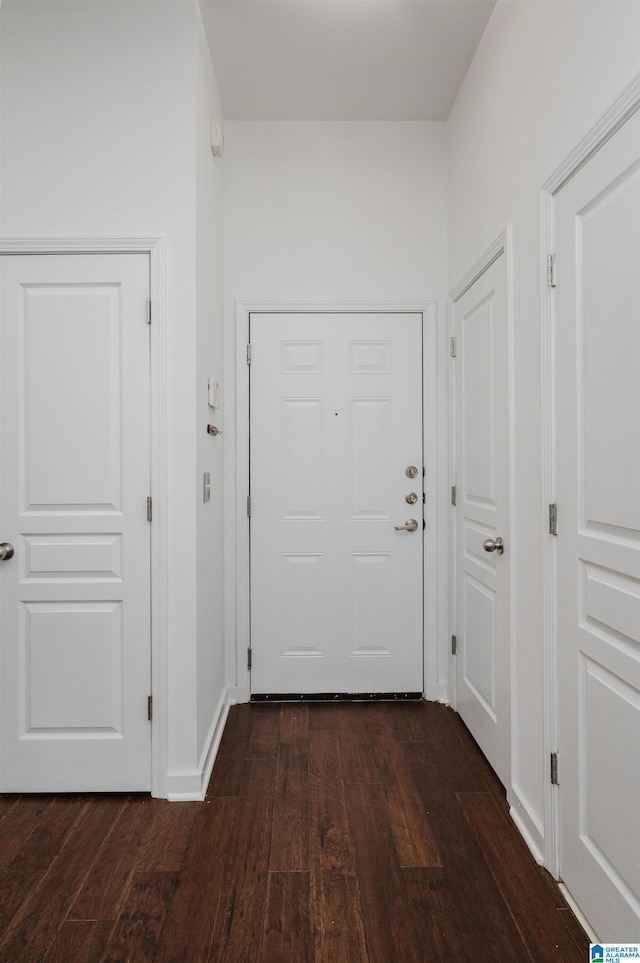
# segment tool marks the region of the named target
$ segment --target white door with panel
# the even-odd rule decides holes
[[[602,941],[640,941],[640,113],[636,113],[555,196],[555,230],[557,269],[555,294],[557,537],[557,581],[559,732],[560,875]]]
[[[418,314],[308,314],[252,314],[250,319],[251,361],[250,374],[251,602],[252,694],[423,693],[423,627],[422,315]]]
[[[456,708],[504,785],[508,780],[510,610],[509,451],[508,342],[505,256],[503,252],[455,302],[455,328],[456,490],[455,495],[456,619],[457,656],[455,660]]]
[[[1,257],[2,287],[0,339],[0,537],[6,546],[0,563],[1,687],[0,788],[3,792],[126,791],[150,790],[150,727],[147,716],[150,675],[150,528],[145,507],[150,485],[149,334],[145,311],[149,288],[148,255],[14,255]]]

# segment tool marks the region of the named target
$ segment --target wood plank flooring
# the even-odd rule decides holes
[[[502,788],[457,715],[445,706],[428,703],[243,705],[232,707],[204,803],[172,803],[143,796],[0,796],[0,963],[115,963],[119,961],[171,963],[483,963],[490,961],[584,963],[589,942],[550,876],[534,862],[509,817]]]

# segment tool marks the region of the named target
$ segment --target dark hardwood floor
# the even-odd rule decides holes
[[[197,963],[411,963],[422,961],[473,963],[547,961],[584,963],[589,943],[550,876],[535,864],[508,815],[503,789],[454,711],[441,705],[422,703],[239,705],[231,710],[205,803],[171,803],[142,796],[0,796],[0,963],[106,963],[110,961]]]

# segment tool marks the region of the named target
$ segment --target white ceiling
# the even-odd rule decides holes
[[[325,120],[445,120],[494,7],[496,0],[199,0],[218,82],[226,120]]]

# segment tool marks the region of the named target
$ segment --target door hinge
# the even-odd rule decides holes
[[[451,503],[454,507],[457,503],[457,497],[456,486],[454,485],[455,486],[451,486]]]
[[[152,721],[153,713],[153,696],[149,694],[147,701],[147,715],[148,721]]]
[[[547,287],[555,288],[556,284],[555,273],[555,254],[547,254]]]
[[[457,636],[454,634],[452,634],[451,639],[451,652],[454,656],[455,655],[457,654]]]
[[[450,354],[452,358],[456,358],[456,338],[455,336],[450,338]]]
[[[147,521],[150,522],[152,521],[152,497],[148,495],[147,500]]]
[[[247,516],[251,518],[251,497],[249,494],[247,497]]]
[[[146,301],[146,323],[150,325],[151,323],[152,314],[151,299],[147,298]]]
[[[553,535],[557,535],[557,503],[549,503],[549,533]]]
[[[252,665],[252,651],[251,647],[247,647],[247,669],[251,671]]]
[[[552,785],[559,785],[558,774],[558,753],[553,751],[550,755],[550,780]]]
[[[248,343],[247,346],[246,361],[247,365],[251,365],[251,343]]]

